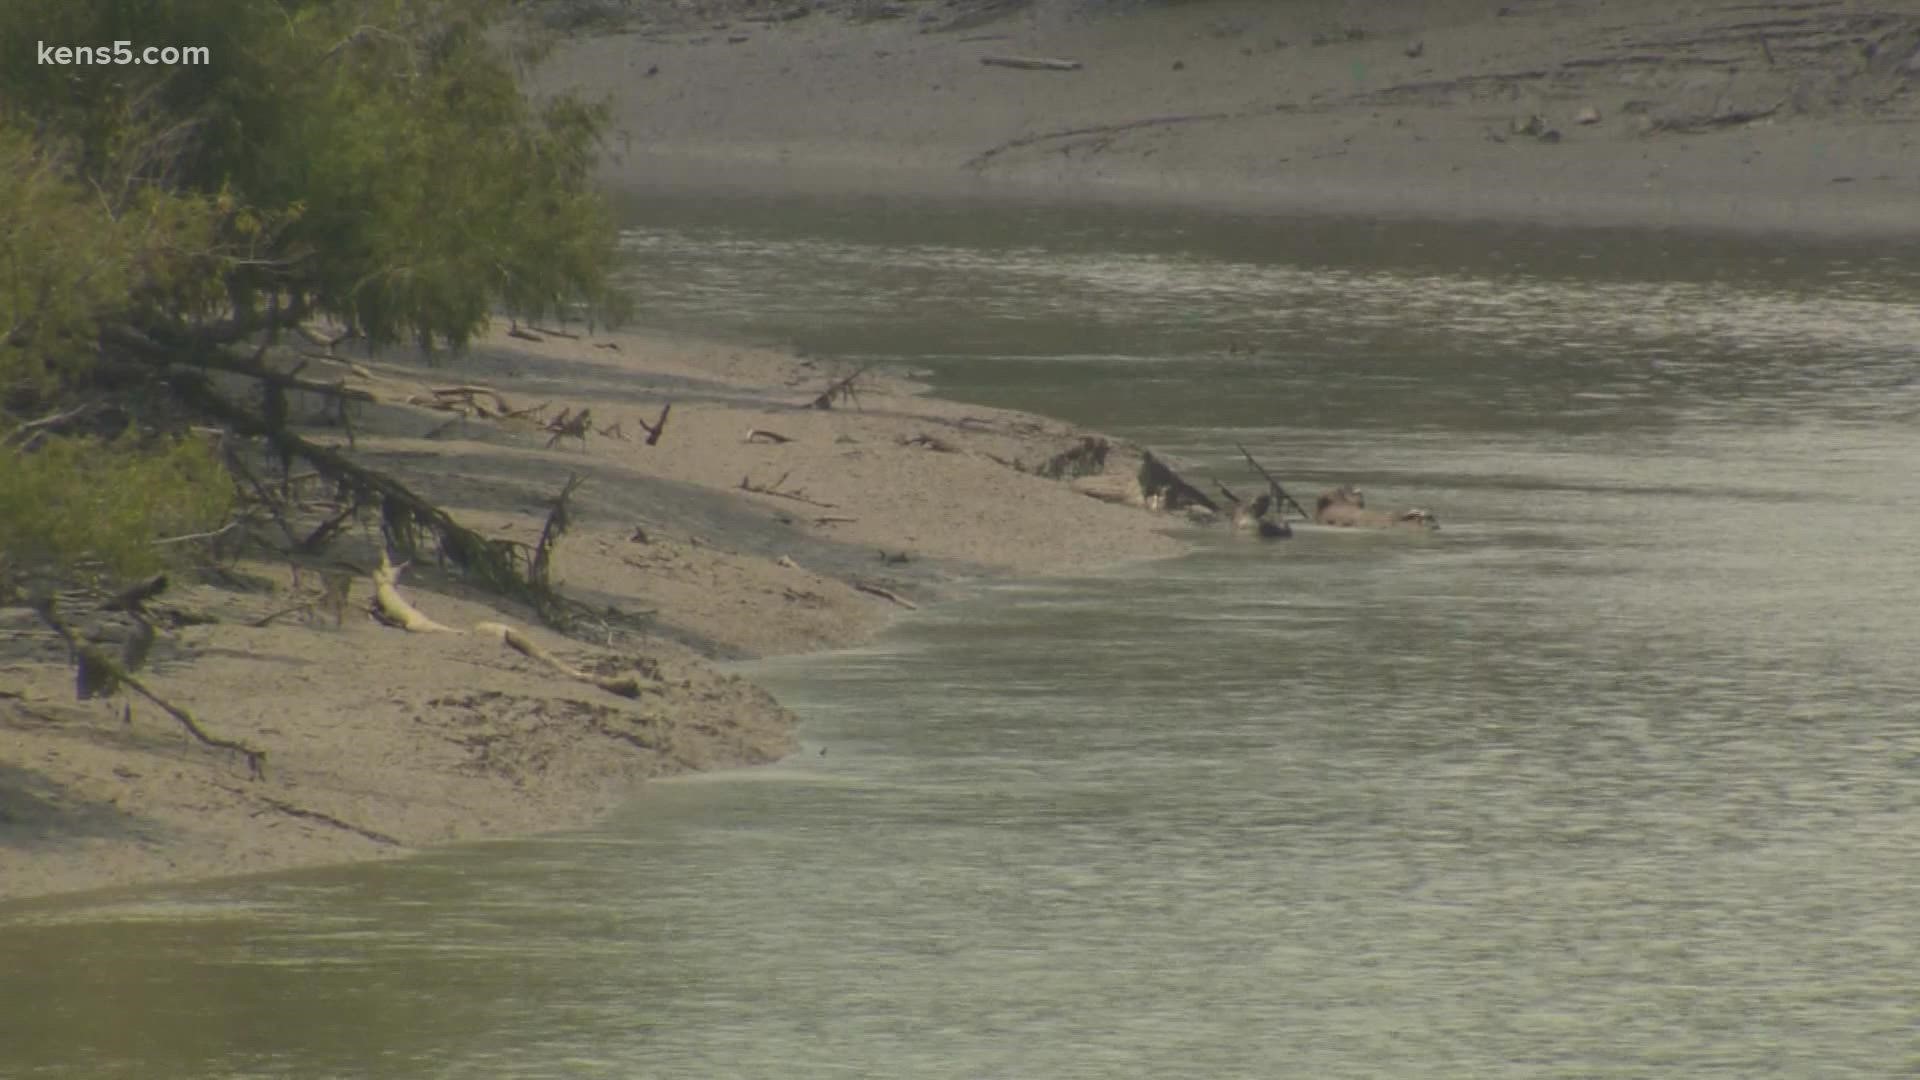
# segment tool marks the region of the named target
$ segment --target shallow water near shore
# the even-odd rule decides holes
[[[778,767],[657,784],[595,832],[450,850],[400,862],[0,908],[0,1075],[952,1077],[1495,1076],[1887,1076],[1919,1070],[1920,748],[1920,498],[1920,267],[1893,251],[1770,240],[1122,214],[634,205],[628,239],[644,323],[789,341],[846,370],[869,359],[904,362],[952,397],[1066,417],[1170,453],[1191,475],[1254,491],[1238,442],[1305,494],[1351,480],[1382,506],[1430,506],[1445,526],[1434,536],[1355,535],[1308,528],[1277,548],[1203,534],[1191,557],[1040,582],[1002,583],[908,619],[871,647],[747,668],[803,717],[804,752]]]

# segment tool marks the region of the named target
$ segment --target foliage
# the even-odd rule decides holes
[[[185,439],[142,448],[126,437],[108,444],[87,437],[47,439],[31,453],[0,450],[0,576],[12,567],[51,566],[63,570],[96,570],[114,578],[147,574],[162,566],[164,549],[152,543],[156,537],[197,533],[219,527],[231,510],[231,485],[225,480],[221,464],[202,439]]]
[[[0,55],[30,55],[35,41],[205,44],[211,61],[205,65],[72,67],[9,63],[0,72],[0,123],[10,110],[21,127],[72,143],[73,171],[116,211],[150,188],[207,197],[219,212],[222,297],[238,324],[257,325],[275,308],[335,315],[380,344],[405,339],[463,345],[498,305],[531,318],[563,313],[576,303],[605,307],[615,301],[605,283],[615,258],[614,233],[588,173],[608,116],[605,107],[562,96],[538,108],[519,90],[510,58],[487,32],[501,4],[426,0],[27,0],[0,11]]]
[[[140,432],[167,426],[169,415],[149,394],[161,384],[203,408],[208,384],[181,375],[186,366],[256,373],[261,339],[323,315],[353,327],[372,345],[407,341],[461,348],[499,308],[530,319],[589,311],[608,321],[623,313],[610,283],[616,236],[589,174],[609,116],[605,107],[562,96],[537,104],[522,93],[494,22],[507,8],[501,0],[8,0],[0,10],[0,161],[0,432],[81,393],[111,395]],[[154,455],[46,439],[30,452],[0,449],[4,551],[17,561],[26,550],[68,564],[85,557],[119,569],[140,564],[137,528],[175,528],[161,503],[126,502],[120,489],[150,480],[194,520],[228,490],[215,471],[188,467],[190,449]],[[206,46],[208,62],[178,65],[57,65],[29,63],[40,41],[56,45]],[[283,411],[268,408],[256,426],[279,450],[312,458],[315,446],[287,437]],[[401,500],[445,545],[461,537],[444,513]],[[197,497],[180,489],[188,481],[210,485]]]
[[[62,178],[56,164],[23,134],[0,123],[0,390],[12,388],[46,390],[57,372],[84,361],[101,317],[122,302],[128,291],[132,272],[124,231],[114,227],[84,189]]]

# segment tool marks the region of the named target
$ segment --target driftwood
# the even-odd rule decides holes
[[[903,438],[899,441],[901,446],[920,447],[941,453],[959,453],[958,448],[936,437],[922,433],[910,438]]]
[[[1081,62],[1069,59],[1005,56],[986,56],[981,58],[982,65],[1028,70],[1063,71],[1078,71],[1084,66]]]
[[[407,564],[403,563],[396,568],[383,550],[380,567],[373,572],[372,579],[376,590],[370,610],[382,623],[415,633],[438,632],[460,632],[435,621],[414,607],[400,595],[396,587],[399,574]]]
[[[758,442],[762,441],[775,444],[784,444],[794,441],[791,437],[765,429],[749,428],[745,438],[746,442]]]
[[[1137,476],[1142,498],[1151,509],[1175,511],[1191,507],[1200,507],[1217,514],[1219,507],[1202,492],[1180,477],[1147,450]]]
[[[822,393],[810,401],[807,407],[822,410],[831,410],[836,399],[842,399],[858,405],[857,393],[855,389],[855,382],[874,365],[869,364],[862,366],[851,374],[830,384]]]
[[[653,424],[649,425],[643,420],[635,420],[647,433],[646,446],[656,446],[663,436],[672,406],[671,401],[664,405],[658,418]]]
[[[483,417],[502,417],[511,415],[514,411],[498,391],[490,387],[482,385],[459,385],[431,388],[432,401],[421,402],[429,407],[446,410],[469,410]],[[489,409],[477,400],[481,395],[492,399],[493,407]]]
[[[1035,471],[1040,476],[1051,479],[1064,479],[1103,472],[1111,447],[1106,439],[1095,436],[1083,436],[1076,445],[1055,455],[1039,466]]]
[[[744,475],[739,485],[740,489],[752,493],[770,495],[789,499],[826,509],[836,509],[835,505],[811,498],[801,493],[780,490],[781,486],[790,474],[790,470],[770,485],[758,485],[751,482],[749,476]]]
[[[885,599],[897,605],[910,610],[917,610],[917,605],[888,589],[875,584],[855,579],[848,583],[857,590]]]
[[[591,408],[582,409],[579,414],[572,414],[571,408],[565,410],[546,425],[546,430],[552,433],[545,447],[551,450],[562,438],[571,437],[579,440],[583,451],[586,444],[586,435],[591,428]]]
[[[474,625],[475,632],[499,637],[503,645],[541,663],[570,678],[593,685],[607,692],[626,698],[638,698],[646,687],[635,677],[613,678],[598,676],[569,665],[512,627],[499,622],[481,622]]]
[[[210,735],[190,712],[161,698],[137,679],[131,672],[144,658],[153,636],[152,626],[136,615],[136,638],[130,642],[122,660],[117,661],[96,646],[82,640],[56,616],[52,598],[39,598],[30,603],[35,614],[65,642],[77,663],[77,695],[82,698],[107,695],[123,686],[141,695],[170,715],[195,739],[205,745],[241,754],[247,760],[250,776],[255,779],[263,778],[266,753],[238,741]]]
[[[1236,446],[1247,460],[1250,466],[1266,480],[1275,506],[1282,507],[1283,513],[1285,507],[1290,506],[1304,518],[1309,520],[1313,517],[1295,500],[1287,493],[1274,476],[1254,459],[1244,446],[1236,442]]]

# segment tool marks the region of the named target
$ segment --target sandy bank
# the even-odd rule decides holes
[[[528,612],[466,587],[427,565],[408,570],[402,591],[429,616],[456,629],[504,619],[578,667],[646,686],[634,701],[559,676],[480,633],[410,634],[372,622],[361,576],[339,623],[325,608],[266,618],[315,597],[334,559],[377,562],[372,536],[354,534],[302,567],[243,558],[226,580],[176,584],[155,607],[166,632],[150,660],[145,681],[218,734],[268,751],[266,778],[251,780],[242,761],[193,743],[159,711],[137,700],[126,724],[117,703],[77,702],[63,647],[23,609],[0,609],[0,733],[10,750],[0,774],[0,899],[386,856],[433,844],[588,825],[649,776],[773,761],[796,747],[792,717],[760,689],[715,669],[710,659],[815,650],[862,640],[910,604],[930,601],[981,575],[1037,573],[1179,552],[1165,519],[1093,499],[1005,464],[1040,461],[1072,444],[1080,432],[1040,418],[931,400],[910,383],[872,372],[857,380],[858,398],[826,411],[798,407],[853,370],[772,351],[638,334],[524,342],[496,332],[456,367],[435,369],[407,356],[324,366],[378,397],[354,421],[359,460],[391,472],[483,534],[533,541],[552,497],[571,473],[585,478],[555,571],[567,594],[619,612],[592,643],[543,631]],[[590,408],[597,433],[557,442],[533,420],[466,419],[414,403],[451,382],[487,384],[513,407]],[[664,438],[648,447],[641,428],[673,404]],[[344,444],[346,433],[314,423],[308,436]],[[312,521],[327,513],[323,491],[309,494]],[[1123,478],[1134,462],[1119,452],[1110,469]],[[772,430],[789,442],[747,437],[750,429]],[[295,402],[318,421],[319,401]],[[75,603],[75,622],[98,616]]]
[[[545,83],[612,98],[623,152],[605,171],[609,184],[634,190],[1143,202],[1240,210],[1605,225],[1686,226],[1886,235],[1913,231],[1920,178],[1920,12],[1894,3],[1733,0],[1677,6],[1652,0],[1274,4],[1251,0],[1155,5],[1040,0],[998,20],[951,30],[942,3],[899,3],[895,19],[855,22],[829,9],[789,21],[755,22],[740,17],[769,5],[708,3],[700,21],[653,19],[570,41],[543,71]],[[990,55],[1072,59],[1078,71],[1018,70],[981,64]]]

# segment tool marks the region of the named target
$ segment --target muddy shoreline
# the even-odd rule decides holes
[[[621,191],[735,196],[886,196],[1005,202],[1183,207],[1225,211],[1872,236],[1911,235],[1920,182],[1920,15],[1888,3],[1715,3],[1683,9],[1642,0],[1596,5],[1565,2],[1275,5],[1243,0],[1161,6],[1037,1],[982,24],[949,31],[943,4],[897,4],[898,18],[861,22],[829,10],[785,21],[756,21],[754,4],[706,4],[702,20],[638,19],[570,39],[537,77],[541,85],[608,99],[619,131],[602,179]],[[1068,59],[1074,70],[1015,70],[981,63],[997,56]]]

